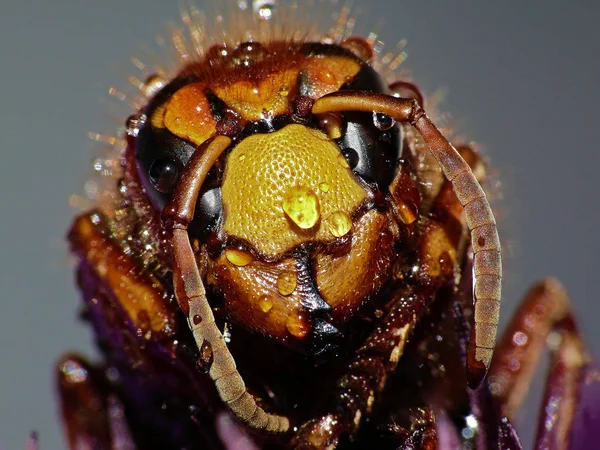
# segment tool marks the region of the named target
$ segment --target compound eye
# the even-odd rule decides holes
[[[155,160],[151,165],[149,171],[149,179],[154,188],[160,192],[166,194],[172,194],[175,188],[183,169],[183,165],[180,160],[170,157],[165,157]]]
[[[344,135],[337,142],[354,173],[367,182],[376,184],[380,191],[387,192],[388,188],[394,177],[402,150],[402,131],[393,118],[385,114],[358,112],[347,112],[343,114],[346,123]],[[363,90],[381,93],[389,93],[387,87],[381,78],[370,65],[365,64],[351,82],[343,86],[343,90]]]
[[[205,97],[186,79],[176,79],[155,94],[143,112],[143,116],[148,118],[144,121],[137,124],[136,133],[129,133],[135,148],[138,175],[150,203],[156,211],[160,212],[171,199],[179,183],[187,163],[209,131],[193,127],[193,124],[203,122],[191,116],[200,106],[204,106]],[[222,215],[222,206],[220,188],[221,169],[219,163],[209,173],[199,193],[194,220],[190,229],[196,229],[196,237],[202,238],[216,229]],[[169,127],[170,116],[176,113],[190,120],[181,120],[178,128]],[[186,129],[185,124],[191,124]],[[207,108],[199,108],[203,111]]]

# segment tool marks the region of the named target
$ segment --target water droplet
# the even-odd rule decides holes
[[[254,256],[250,253],[242,250],[236,249],[228,249],[225,251],[225,255],[228,261],[237,266],[243,267],[249,264],[254,260]]]
[[[352,169],[353,169],[358,165],[359,159],[358,153],[354,149],[350,148],[345,148],[342,152],[343,157],[346,162],[346,164],[345,164],[340,161],[340,162],[344,167],[348,167]]]
[[[225,58],[229,55],[229,49],[226,44],[215,44],[209,48],[206,52],[205,56],[208,61],[214,61],[219,60]]]
[[[244,42],[237,47],[232,54],[232,63],[235,65],[247,67],[254,65],[258,61],[264,58],[264,56],[268,54],[268,50],[258,42]],[[258,89],[254,92],[258,95]]]
[[[349,233],[352,228],[352,220],[350,216],[343,212],[339,211],[334,213],[327,217],[326,221],[326,225],[328,230],[333,236],[338,237],[342,237]]]
[[[483,237],[479,237],[477,241],[478,246],[480,247],[484,247],[486,243],[486,239]]]
[[[244,154],[240,154],[238,159],[239,159],[240,162],[244,161],[246,159],[246,155]]]
[[[195,316],[194,314],[192,321],[194,325],[199,325],[202,321],[202,319],[200,315],[196,314]]]
[[[260,19],[265,20],[270,20],[274,13],[276,7],[275,5],[275,1],[271,0],[253,0],[253,11],[258,15]]]
[[[293,314],[288,317],[286,323],[286,327],[290,334],[295,337],[299,339],[303,338],[308,334],[309,328],[302,314]]]
[[[146,120],[146,116],[143,114],[133,114],[126,119],[125,125],[126,129],[126,133],[130,136],[135,137],[139,134],[139,130]]]
[[[226,322],[225,321],[223,332],[223,338],[226,344],[229,344],[231,341],[231,332],[229,324]]]
[[[283,97],[287,97],[289,94],[289,88],[286,86],[285,86],[281,88],[279,92],[279,95]]]
[[[274,303],[272,299],[268,296],[266,295],[262,295],[258,300],[258,304],[260,308],[264,313],[268,313],[273,307]]]
[[[320,117],[319,122],[320,127],[327,134],[330,139],[337,139],[341,138],[343,133],[341,116],[336,113],[326,113]]]
[[[295,273],[288,271],[283,271],[278,277],[277,282],[277,286],[278,290],[281,295],[285,296],[289,295],[293,293],[297,286],[297,278]]]
[[[371,44],[366,39],[359,37],[351,37],[346,39],[342,42],[341,46],[349,50],[364,61],[368,61],[374,57],[374,50]]]
[[[373,123],[378,129],[383,131],[391,129],[397,122],[391,117],[385,114],[373,112]]]
[[[338,163],[343,167],[349,169],[350,167],[349,163],[346,158],[344,154],[345,153],[341,153],[337,158]]]
[[[328,192],[330,188],[329,184],[325,182],[321,183],[320,182],[319,189],[323,192]]]
[[[320,204],[317,195],[311,190],[303,186],[297,186],[288,189],[284,197],[282,206],[285,213],[297,226],[303,229],[309,229],[316,225],[320,218]]]
[[[418,216],[418,210],[415,204],[411,202],[402,202],[398,204],[399,210],[399,214],[400,218],[403,223],[408,225],[414,223]]]
[[[196,363],[198,370],[204,373],[208,373],[212,364],[213,360],[213,354],[211,345],[208,341],[204,340],[201,346],[200,351],[199,358]]]

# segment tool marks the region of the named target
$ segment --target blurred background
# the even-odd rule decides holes
[[[597,29],[600,5],[592,1],[563,2],[540,0],[519,3],[509,2],[438,1],[356,0],[354,5],[363,10],[357,21],[357,31],[377,31],[391,50],[402,37],[408,40],[405,67],[427,95],[444,90],[443,110],[449,112],[459,134],[475,140],[488,155],[499,181],[499,225],[504,239],[506,276],[502,317],[504,325],[524,292],[534,281],[551,274],[563,280],[569,291],[583,331],[597,358],[600,354],[599,304],[595,290],[600,244],[598,233],[600,183],[598,133],[600,94],[600,34]],[[95,149],[86,132],[110,130],[111,123],[122,123],[125,117],[113,117],[103,101],[111,84],[122,85],[131,67],[129,57],[141,54],[142,43],[153,44],[155,35],[164,31],[166,21],[179,19],[178,1],[150,3],[142,0],[63,1],[26,0],[3,3],[0,18],[0,152],[0,256],[0,446],[6,450],[22,450],[30,430],[38,430],[43,450],[64,449],[53,385],[53,362],[67,349],[95,355],[89,331],[76,319],[79,303],[64,235],[75,212],[67,206],[70,195],[81,192]],[[538,399],[533,399],[518,421],[527,447],[533,434]],[[539,373],[533,395],[539,395],[545,376]]]

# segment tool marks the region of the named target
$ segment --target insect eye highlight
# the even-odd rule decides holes
[[[183,165],[180,160],[170,157],[164,157],[154,161],[151,165],[148,174],[150,182],[159,192],[167,194],[173,193],[183,169]]]

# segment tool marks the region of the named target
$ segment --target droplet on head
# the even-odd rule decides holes
[[[283,271],[278,277],[277,282],[277,286],[278,290],[281,295],[285,296],[289,295],[293,293],[297,286],[297,277],[295,273],[288,271]]]
[[[325,222],[328,230],[333,236],[338,237],[342,237],[348,234],[352,228],[352,220],[350,216],[344,212],[338,211],[328,216]]]
[[[226,44],[216,44],[212,46],[206,51],[205,58],[209,61],[214,61],[219,60],[225,58],[229,55],[230,51]]]
[[[340,160],[339,161],[342,166],[347,168],[354,169],[358,165],[359,159],[358,153],[353,148],[347,148],[343,150],[341,155],[344,161]]]
[[[254,256],[250,253],[242,250],[236,249],[225,249],[225,255],[228,261],[233,264],[237,266],[243,267],[249,264],[254,260]]]
[[[341,138],[343,133],[343,126],[341,116],[337,113],[327,113],[320,116],[319,123],[320,127],[327,135],[332,140]]]
[[[139,130],[146,121],[146,116],[143,114],[133,114],[128,117],[125,122],[126,132],[129,136],[135,137],[139,134]]]
[[[374,50],[371,44],[363,38],[354,36],[346,39],[341,43],[341,46],[349,50],[364,61],[370,61],[374,56]]]
[[[202,319],[200,315],[196,314],[195,316],[194,314],[192,321],[194,325],[197,325],[201,323],[202,321]]]
[[[240,154],[238,159],[239,159],[240,162],[244,161],[246,159],[246,155],[244,154]]]
[[[411,83],[407,82],[400,81],[394,83],[389,86],[390,91],[393,96],[401,98],[415,98],[421,107],[425,107],[423,95],[415,85]]]
[[[292,313],[287,319],[286,323],[286,327],[290,334],[296,338],[301,339],[305,337],[308,333],[309,327],[303,315],[298,313],[298,314]]]
[[[258,42],[244,42],[239,45],[231,55],[233,65],[234,64],[240,66],[248,67],[254,65],[256,62],[261,60],[264,56],[268,54],[268,50]],[[258,90],[254,93],[258,94]]]
[[[289,94],[289,88],[286,86],[285,86],[281,88],[279,92],[279,95],[283,97],[287,97]]]
[[[373,123],[378,129],[383,131],[391,129],[397,122],[391,117],[385,114],[373,112]]]
[[[264,313],[268,313],[273,307],[274,303],[272,299],[268,296],[267,295],[263,295],[262,297],[261,295],[258,301],[258,304],[260,308]]]
[[[303,186],[296,186],[287,190],[284,196],[282,205],[285,213],[297,226],[303,229],[310,229],[316,225],[320,218],[320,204],[317,195],[311,190]]]
[[[329,184],[325,182],[319,184],[319,189],[323,192],[328,192],[330,188]]]
[[[349,169],[350,167],[349,163],[344,154],[342,152],[337,158],[338,163],[343,167]]]

